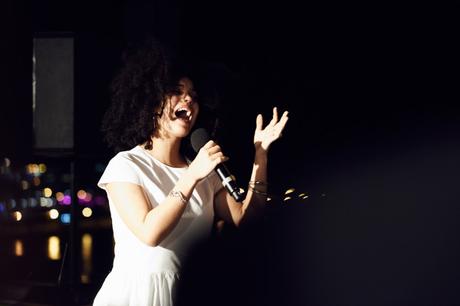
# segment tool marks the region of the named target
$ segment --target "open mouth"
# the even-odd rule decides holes
[[[190,122],[192,118],[192,113],[188,108],[182,107],[178,109],[177,109],[174,114],[175,114],[176,118],[187,122]]]

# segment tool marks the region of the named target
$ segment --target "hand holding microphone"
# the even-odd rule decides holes
[[[191,170],[199,174],[201,179],[210,173],[213,169],[216,171],[224,186],[237,202],[241,202],[243,200],[243,196],[240,192],[240,190],[236,183],[235,178],[223,163],[224,161],[228,160],[228,157],[224,156],[220,147],[214,141],[210,140],[210,136],[206,130],[201,128],[194,131],[191,136],[191,143],[194,150],[198,154],[190,166]]]
[[[189,170],[192,174],[195,179],[200,180],[206,177],[211,171],[215,169],[217,165],[229,159],[225,156],[224,156],[222,152],[220,147],[213,140],[209,140],[200,148],[196,151],[198,154],[190,165]]]

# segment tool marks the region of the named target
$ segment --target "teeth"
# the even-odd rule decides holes
[[[192,117],[192,111],[185,107],[182,107],[178,109],[177,108],[176,112],[183,112],[181,111],[185,112],[186,115],[180,119],[184,119],[188,121],[191,121]]]

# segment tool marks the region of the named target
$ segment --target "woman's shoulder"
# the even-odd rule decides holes
[[[110,161],[110,163],[118,163],[120,162],[125,163],[144,164],[148,162],[148,160],[143,152],[142,148],[139,146],[137,146],[133,148],[132,149],[118,152]]]

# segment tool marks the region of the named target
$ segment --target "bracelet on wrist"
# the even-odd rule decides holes
[[[250,185],[258,186],[256,185],[267,186],[268,184],[268,183],[261,181],[257,181],[258,180],[254,181],[249,181],[249,185],[252,186]]]
[[[248,189],[257,194],[263,195],[264,196],[268,196],[268,193],[264,191],[259,190],[255,188],[254,187],[249,185],[248,188]]]
[[[174,198],[178,198],[181,202],[181,203],[185,205],[188,201],[180,191],[173,189],[172,189],[168,195],[169,196]]]

